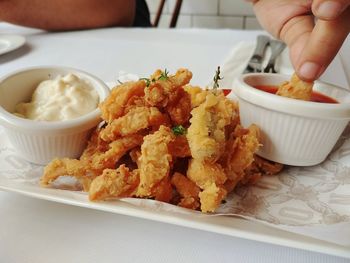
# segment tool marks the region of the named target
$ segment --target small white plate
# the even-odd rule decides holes
[[[17,49],[23,45],[26,41],[24,37],[19,35],[10,35],[0,34],[0,55],[3,54],[7,53],[16,49]]]

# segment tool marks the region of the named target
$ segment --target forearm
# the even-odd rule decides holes
[[[0,20],[6,21],[11,23],[48,30],[68,30],[114,26],[130,26],[133,22],[135,10],[135,1],[133,0],[73,0],[33,0],[29,1],[25,0],[0,0]]]

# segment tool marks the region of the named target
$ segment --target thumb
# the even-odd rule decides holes
[[[297,75],[302,79],[308,81],[312,81],[318,78],[325,70],[336,55],[350,31],[350,7],[337,19],[328,21],[319,19],[316,24],[297,62],[296,69]]]

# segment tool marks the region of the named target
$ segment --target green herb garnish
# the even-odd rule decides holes
[[[181,135],[187,134],[185,133],[187,132],[186,128],[181,125],[177,125],[178,126],[174,126],[172,129],[173,132],[176,136]]]
[[[164,73],[163,71],[157,80],[164,80],[168,80],[169,76],[169,70],[168,72],[166,68],[164,71]],[[156,80],[157,79],[152,78],[154,79],[145,78],[141,78],[138,80],[142,80],[146,82],[146,86],[149,87],[152,82],[153,84]]]
[[[151,83],[151,80],[147,78],[140,78],[140,80],[142,80],[146,82],[146,86],[149,87]]]
[[[219,87],[219,81],[223,79],[220,75],[221,71],[220,73],[220,67],[219,65],[216,71],[215,75],[213,79],[214,83],[213,88],[215,92],[216,92],[216,91]]]
[[[158,80],[167,80],[169,77],[169,70],[168,72],[166,68],[163,73],[162,71],[160,78],[159,76]]]

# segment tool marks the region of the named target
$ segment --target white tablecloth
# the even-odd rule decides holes
[[[62,262],[244,262],[348,262],[348,260],[331,256],[232,237],[125,216],[81,208],[30,198],[12,193],[0,192],[0,262],[8,263],[17,262],[43,263]],[[193,83],[206,84],[213,74],[213,70],[221,63],[234,45],[241,40],[254,40],[259,32],[253,31],[213,30],[171,30],[109,29],[63,33],[47,33],[37,30],[31,30],[0,23],[0,33],[19,33],[25,35],[27,39],[26,46],[16,51],[0,56],[0,76],[23,67],[43,65],[61,65],[79,68],[92,73],[107,81],[115,80],[119,71],[123,70],[146,76],[155,68],[166,68],[173,71],[180,67],[187,67],[193,70],[194,76]],[[350,39],[341,51],[344,65],[350,80]]]

